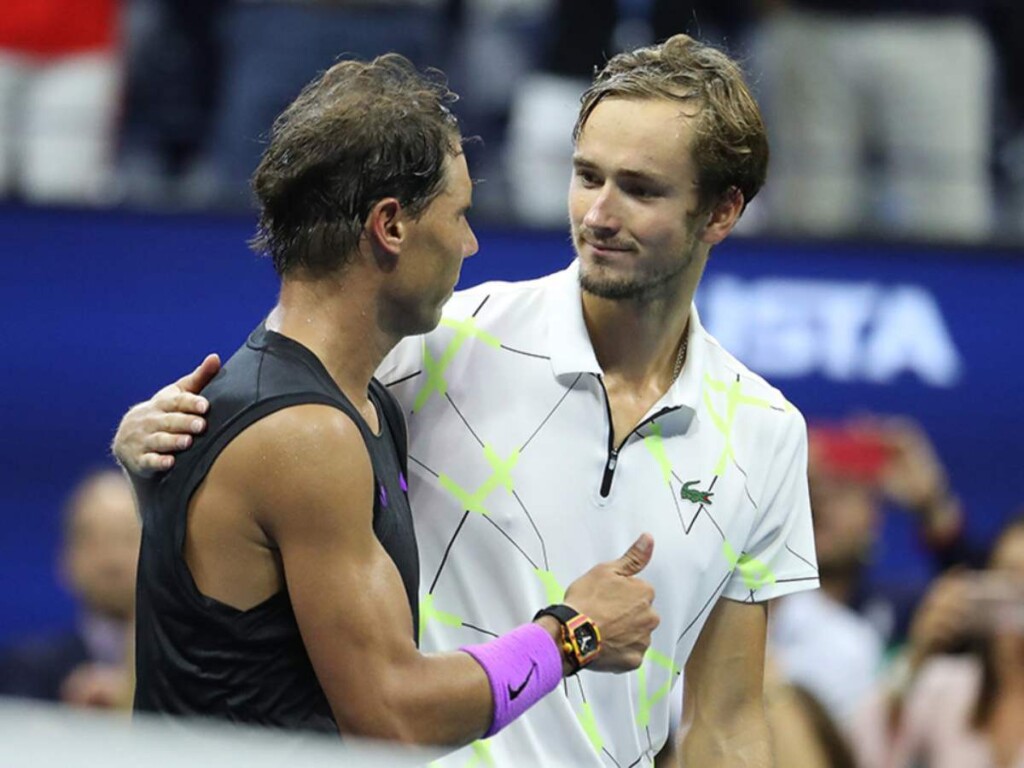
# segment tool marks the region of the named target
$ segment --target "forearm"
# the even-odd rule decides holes
[[[461,652],[424,655],[417,652],[394,654],[389,658],[379,655],[374,658],[370,701],[360,703],[369,708],[364,711],[349,712],[352,705],[348,700],[337,702],[338,722],[343,731],[393,740],[434,744],[459,745],[494,733],[556,687],[571,667],[559,650],[555,638],[561,633],[556,622],[545,616],[537,625],[526,625],[487,643],[464,647]]]
[[[466,653],[454,652],[441,654],[418,655],[411,663],[396,665],[382,671],[376,691],[360,706],[335,707],[339,728],[344,733],[409,743],[459,746],[480,738],[489,728],[493,714],[493,702],[489,681],[482,667]]]

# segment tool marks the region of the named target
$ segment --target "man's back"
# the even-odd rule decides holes
[[[191,500],[224,449],[247,427],[281,409],[306,403],[332,406],[346,413],[362,432],[381,491],[374,506],[374,531],[400,571],[407,597],[415,614],[418,564],[396,444],[404,445],[398,413],[393,410],[387,395],[374,384],[370,388],[381,416],[381,436],[374,436],[311,352],[296,342],[259,327],[207,390],[210,401],[218,406],[205,435],[196,441],[195,449],[167,475],[139,487],[144,526],[139,575],[136,708],[185,715],[204,715],[281,727],[336,731],[333,717],[303,644],[286,587],[244,610],[203,594],[186,558]]]

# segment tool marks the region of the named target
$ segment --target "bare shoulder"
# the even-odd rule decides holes
[[[284,527],[291,528],[300,523],[305,526],[338,521],[338,509],[346,511],[344,518],[365,514],[368,521],[372,519],[373,472],[368,453],[358,426],[343,411],[326,405],[305,404],[282,409],[256,422],[235,438],[218,459],[223,475],[251,500],[251,508],[258,522],[272,537]]]

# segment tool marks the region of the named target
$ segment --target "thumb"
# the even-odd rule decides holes
[[[189,374],[178,380],[176,384],[180,389],[197,395],[214,377],[219,371],[221,366],[220,357],[216,354],[210,354]]]
[[[649,562],[652,556],[654,543],[653,537],[648,533],[643,533],[620,558],[613,562],[613,569],[622,576],[633,576],[639,573]]]

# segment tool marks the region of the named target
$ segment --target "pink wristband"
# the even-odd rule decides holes
[[[493,720],[484,738],[493,736],[545,695],[557,687],[562,678],[562,660],[560,650],[547,630],[533,622],[521,626],[489,642],[471,646],[464,646],[459,649],[469,654],[482,666],[490,682],[494,709]]]

